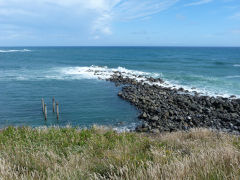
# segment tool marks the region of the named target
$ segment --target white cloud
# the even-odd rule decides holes
[[[179,0],[137,0],[130,0],[128,1],[122,1],[119,5],[115,11],[118,13],[120,18],[127,20],[131,19],[140,18],[152,15],[160,12],[167,9],[178,2]]]
[[[114,20],[129,20],[148,17],[152,15],[160,12],[170,7],[179,1],[180,0],[127,0],[129,1],[123,0],[116,0],[114,1],[110,1],[113,3],[106,3],[109,5],[104,6],[105,8],[103,12],[102,10],[100,17],[98,17],[94,23],[94,30],[98,32],[101,32],[105,34],[112,34],[111,29],[111,22]]]
[[[91,27],[91,33],[93,37],[99,37],[97,39],[102,35],[111,35],[112,33],[111,26],[112,22],[120,20],[132,20],[132,19],[148,17],[152,15],[160,12],[170,7],[180,0],[56,0],[34,0],[36,1],[28,0],[0,0],[0,15],[8,17],[10,19],[15,19],[15,21],[19,20],[20,25],[20,19],[28,20],[31,19],[35,22],[33,17],[42,17],[42,21],[46,22],[47,21],[55,16],[57,17],[62,14],[66,13],[65,14],[75,18],[86,19],[84,23],[89,23]],[[63,23],[60,18],[58,22],[52,22],[55,23]],[[81,20],[77,23],[83,23]],[[58,13],[60,14],[53,14]]]
[[[101,1],[103,2],[98,4],[98,12],[100,12],[99,16],[98,16],[94,22],[93,27],[93,32],[96,33],[102,33],[106,35],[108,35],[112,34],[111,27],[111,22],[114,20],[128,20],[147,17],[154,14],[159,13],[159,12],[164,10],[175,4],[179,0],[131,0],[127,1],[123,0],[113,0],[111,1],[103,0]]]
[[[184,5],[186,6],[195,6],[209,3],[213,1],[214,0],[199,0],[186,4]]]
[[[110,23],[112,19],[110,15],[109,14],[105,14],[103,15],[98,18],[93,22],[92,33],[102,33],[106,35],[111,35],[112,33],[110,26]]]

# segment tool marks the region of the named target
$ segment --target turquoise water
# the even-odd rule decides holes
[[[221,96],[226,96],[235,95],[240,98],[240,48],[188,48],[166,47],[39,47],[12,48],[0,48],[0,127],[4,127],[9,125],[22,126],[24,125],[36,127],[36,126],[53,125],[63,126],[68,125],[86,127],[96,124],[117,127],[121,129],[134,127],[138,122],[137,118],[138,112],[135,107],[117,97],[117,92],[121,89],[113,84],[97,78],[107,78],[115,69],[130,74],[145,74],[149,76],[161,77],[167,82],[166,86],[172,86],[183,87],[190,90],[195,86],[195,90],[208,95]],[[51,99],[53,95],[60,104],[60,118],[58,122],[56,116],[52,111]],[[45,100],[48,107],[48,120],[45,122],[41,109],[41,100],[42,96]],[[96,69],[106,73],[104,75],[96,76],[91,71]]]

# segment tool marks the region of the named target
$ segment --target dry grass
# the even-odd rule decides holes
[[[235,136],[214,132],[204,129],[196,129],[189,132],[178,132],[155,136],[132,133],[117,133],[113,131],[100,128],[94,128],[87,130],[80,130],[72,128],[49,128],[43,129],[17,128],[10,127],[0,132],[0,179],[132,179],[191,179],[240,179],[240,138]]]

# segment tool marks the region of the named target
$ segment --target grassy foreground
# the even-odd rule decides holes
[[[197,129],[190,132],[178,132],[161,135],[151,135],[132,133],[117,133],[113,131],[94,127],[88,130],[80,130],[73,128],[47,128],[43,129],[17,128],[10,127],[0,132],[0,179],[150,179],[240,179],[240,138],[235,136],[214,132],[204,129]]]

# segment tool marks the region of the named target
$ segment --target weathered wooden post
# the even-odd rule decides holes
[[[42,103],[42,111],[44,114],[44,101],[43,97],[41,101]]]
[[[59,120],[59,106],[58,102],[56,102],[56,106],[57,116],[57,120]]]
[[[47,107],[45,103],[44,105],[44,110],[45,120],[47,120]]]
[[[52,100],[53,106],[53,112],[55,112],[55,98],[54,96]]]

